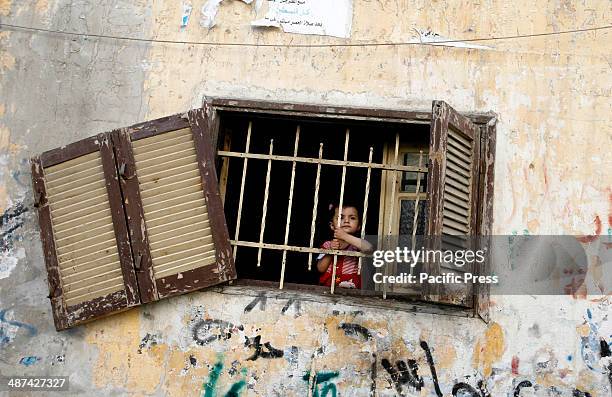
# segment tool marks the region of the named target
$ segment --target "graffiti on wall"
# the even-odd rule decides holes
[[[0,310],[0,347],[1,347],[12,342],[16,336],[19,330],[24,330],[28,336],[34,336],[38,333],[37,329],[33,326],[22,322],[16,321],[12,319],[12,312],[5,310]]]
[[[17,238],[16,233],[23,226],[25,213],[29,210],[21,203],[17,203],[4,211],[0,218],[0,279],[7,278],[16,267],[18,260],[25,257],[25,252],[23,248],[15,249],[14,243]]]
[[[376,395],[377,379],[385,381],[398,397],[402,397],[423,392],[440,397],[450,395],[457,397],[493,397],[489,389],[496,382],[490,377],[484,378],[480,375],[467,375],[461,379],[457,379],[451,384],[440,385],[435,358],[435,351],[427,340],[411,341],[419,347],[422,356],[408,357],[395,357],[387,350],[371,352],[370,367],[371,396]],[[216,341],[225,341],[244,332],[249,327],[218,319],[207,319],[196,322],[192,330],[193,341],[198,345],[205,346]],[[544,395],[557,396],[568,395],[580,397],[591,397],[590,393],[577,388],[571,389],[547,385],[541,385],[533,378],[519,376],[518,365],[518,358],[514,356],[511,363],[513,380],[511,387],[508,391],[508,396],[519,397],[528,390]],[[327,369],[323,371],[305,370],[301,378],[305,382],[305,394],[321,397],[335,397],[339,392],[337,382],[342,378],[343,368]],[[289,359],[285,352],[290,351],[297,357],[298,347],[294,346],[287,348],[272,345],[270,341],[265,341],[265,335],[258,334],[251,336],[244,336],[244,348],[249,351],[242,360],[246,363],[262,359]],[[377,338],[378,334],[358,322],[339,322],[338,328],[347,337],[367,343]],[[204,383],[204,396],[212,395],[213,391],[218,389],[219,374],[224,365],[221,357],[212,368],[208,378]],[[599,359],[608,358],[606,372],[612,388],[612,355],[609,342],[603,339],[598,339],[596,351]],[[244,379],[227,386],[224,396],[237,396],[246,389]],[[260,295],[247,305],[243,311],[249,312],[255,309],[266,310],[266,296]],[[323,349],[316,349],[311,355],[313,360],[322,354]],[[299,298],[292,297],[290,306],[298,307]],[[242,367],[242,378],[248,373],[247,367]],[[285,304],[282,315],[287,311]]]

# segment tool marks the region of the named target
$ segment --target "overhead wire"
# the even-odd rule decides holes
[[[546,32],[518,35],[499,36],[475,38],[457,39],[447,39],[431,41],[409,41],[385,42],[341,43],[311,44],[263,43],[229,42],[197,41],[142,38],[92,33],[85,33],[33,27],[4,23],[0,23],[0,29],[9,30],[20,30],[40,33],[55,34],[90,38],[109,39],[124,41],[166,44],[168,44],[238,47],[269,47],[292,48],[314,48],[337,47],[370,47],[383,46],[434,45],[451,44],[519,39],[561,35],[597,31],[611,29],[612,25],[608,25],[590,28],[577,29],[552,32]]]

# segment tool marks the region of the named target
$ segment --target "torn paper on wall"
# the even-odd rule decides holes
[[[180,28],[183,29],[187,27],[192,10],[192,6],[190,2],[183,2],[182,5],[182,11]]]
[[[268,9],[264,17],[254,21],[250,24],[255,27],[281,27],[284,32],[317,35],[324,35],[345,38],[350,38],[353,11],[352,0],[267,0]]]
[[[201,15],[200,25],[204,28],[208,29],[212,28],[215,24],[215,20],[220,4],[224,0],[208,0],[203,6],[201,10],[202,17]],[[241,0],[247,4],[251,4],[253,0]]]
[[[454,47],[464,48],[483,49],[492,49],[491,47],[458,41],[448,42],[453,40],[440,35],[429,30],[421,30],[415,28],[416,37],[410,40],[409,43],[420,44],[420,43],[434,45]]]
[[[202,17],[201,15],[200,25],[204,28],[208,29],[212,28],[215,24],[215,18],[217,14],[220,4],[223,0],[208,0],[203,6],[201,10]]]

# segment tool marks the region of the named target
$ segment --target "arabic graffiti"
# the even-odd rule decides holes
[[[384,335],[356,322],[339,322],[338,328],[344,336],[369,344],[373,347],[368,365],[370,369],[370,395],[377,395],[377,379],[385,379],[399,397],[423,393],[429,388],[429,393],[438,397],[449,395],[456,397],[491,397],[487,384],[490,379],[479,379],[479,375],[469,375],[441,387],[435,362],[435,355],[427,341],[421,340],[416,343],[421,349],[421,356],[393,357],[392,353],[379,347],[385,346]],[[284,358],[290,365],[292,375],[299,367],[308,369],[308,363],[298,362],[298,357],[301,349],[296,346],[285,347],[273,346],[271,341],[264,341],[262,335],[244,336],[245,326],[218,319],[199,320],[192,329],[194,341],[199,345],[204,346],[216,341],[225,341],[238,334],[244,338],[243,347],[250,352],[243,359],[245,363],[263,359],[273,359]],[[339,392],[338,381],[342,379],[343,369],[326,368],[325,371],[303,371],[302,380],[308,382],[309,393],[314,397],[335,397]],[[533,379],[518,376],[518,370],[513,370],[513,383],[508,393],[509,396],[518,397],[526,388],[544,395],[570,394],[577,397],[590,397],[591,393],[576,388],[562,390],[554,386],[541,386]],[[215,395],[223,363],[221,359],[211,369],[207,382],[204,385],[204,397]],[[225,386],[228,388],[224,396],[229,397],[239,396],[248,386],[243,379]],[[267,298],[261,293],[243,309],[247,313],[256,309],[265,310]],[[600,357],[606,359],[612,356],[609,342],[602,338],[597,349]],[[294,307],[296,315],[299,311],[298,301],[292,298],[286,302],[279,314],[283,317],[290,307]],[[601,360],[605,364],[606,374],[612,387],[612,361]],[[234,374],[238,372],[233,365],[240,362],[236,359],[232,364],[232,369],[227,373]],[[243,378],[247,375],[249,366],[245,365],[241,370]],[[323,354],[325,349],[318,348],[311,357]],[[429,374],[420,367],[418,363],[427,363]],[[334,312],[333,316],[340,316],[341,312]],[[381,366],[385,371],[379,372]]]
[[[223,363],[223,357],[220,355],[214,365],[210,371],[208,381],[204,382],[203,387],[204,392],[202,397],[214,397],[218,395],[216,391],[218,383],[220,377],[224,366]],[[233,383],[224,397],[238,397],[246,385],[245,379],[241,379],[241,380]],[[242,374],[243,378],[247,373],[243,370]]]
[[[262,336],[258,335],[253,338],[246,337],[245,343],[245,347],[250,347],[254,348],[255,352],[246,361],[256,361],[259,357],[266,358],[280,358],[284,356],[284,351],[274,348],[269,342],[265,342],[262,347],[261,341],[261,337]],[[267,351],[263,350],[264,346]]]
[[[226,340],[231,338],[232,334],[245,328],[241,325],[234,326],[234,324],[221,320],[214,319],[200,320],[193,328],[192,333],[193,340],[199,345],[203,346],[215,340],[223,339]],[[214,333],[214,330],[219,330],[219,333]]]
[[[303,375],[302,379],[309,383],[313,397],[327,397],[330,393],[332,397],[337,397],[337,387],[333,380],[339,376],[339,371],[321,371],[313,374],[312,379],[310,371]]]

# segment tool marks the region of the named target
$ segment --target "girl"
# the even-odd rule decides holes
[[[338,224],[338,206],[331,205],[330,210],[333,208],[331,221],[328,223],[333,233],[333,239],[323,243],[322,248],[327,249],[331,249],[371,253],[374,247],[367,241],[357,237],[361,230],[361,224],[359,212],[355,206],[349,205],[344,205],[342,209],[340,222]],[[361,287],[361,278],[358,272],[358,257],[350,256],[338,255],[336,270],[335,286],[360,289]],[[320,254],[318,258],[317,267],[322,274],[319,281],[319,285],[331,286],[333,271],[333,267],[334,255],[324,254]]]

